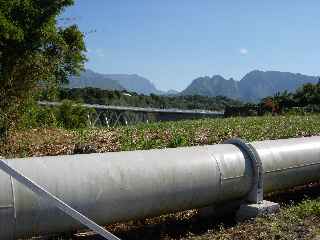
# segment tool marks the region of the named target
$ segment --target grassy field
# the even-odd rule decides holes
[[[85,153],[158,148],[200,145],[221,143],[230,138],[239,137],[250,141],[320,135],[320,115],[312,115],[308,116],[294,116],[235,118],[161,123],[106,129],[87,129],[74,131],[62,129],[34,129],[12,132],[7,142],[0,144],[0,155],[10,158],[19,157]],[[259,218],[255,220],[242,223],[234,223],[231,216],[224,219],[200,218],[195,210],[163,216],[156,218],[113,225],[107,227],[122,239],[131,240],[139,239],[144,240],[148,239],[161,240],[183,240],[243,239],[320,239],[320,198],[319,200],[320,184],[313,184],[281,194],[266,197],[267,199],[276,201],[281,203],[282,209],[278,214]],[[54,239],[64,240],[71,239],[87,240],[100,239],[87,233],[69,237],[59,237]]]
[[[184,146],[190,146],[221,143],[230,138],[239,137],[250,141],[254,141],[305,136],[320,135],[320,115],[311,115],[309,116],[291,116],[269,117],[234,118],[191,121],[172,122],[156,123],[145,125],[132,126],[106,129],[90,129],[76,130],[54,129],[32,129],[21,131],[11,132],[7,142],[0,144],[0,155],[10,158],[15,157],[54,155],[97,152],[122,151],[142,149],[163,148],[168,148]]]

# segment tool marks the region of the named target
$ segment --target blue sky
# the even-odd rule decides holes
[[[82,32],[96,31],[86,35],[86,40],[89,61],[86,67],[101,73],[135,73],[148,78],[160,89],[164,90],[171,89],[182,90],[194,79],[200,76],[219,74],[227,78],[232,77],[239,80],[248,72],[255,69],[268,70],[276,70],[305,73],[311,75],[320,75],[319,63],[320,59],[320,0],[269,0],[265,1],[251,0],[121,0],[75,0],[75,5],[64,12],[63,16],[74,18],[71,22],[79,25]]]

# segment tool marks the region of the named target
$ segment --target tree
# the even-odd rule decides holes
[[[294,96],[296,100],[302,108],[303,107],[312,104],[319,104],[320,97],[319,93],[319,85],[316,85],[309,83],[302,86],[302,87],[298,89],[294,95]]]
[[[18,109],[41,88],[55,88],[61,83],[66,82],[69,76],[79,73],[83,68],[86,60],[85,53],[86,50],[82,34],[76,25],[62,28],[57,26],[57,18],[66,7],[70,6],[75,2],[72,0],[0,0],[0,131],[4,132],[15,123],[18,117]]]

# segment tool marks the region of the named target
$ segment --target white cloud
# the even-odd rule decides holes
[[[247,55],[248,53],[248,49],[244,48],[241,48],[239,51],[241,55]]]

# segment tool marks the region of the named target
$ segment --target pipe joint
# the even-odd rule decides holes
[[[244,140],[239,138],[234,138],[236,139],[231,139],[225,142],[227,144],[232,144],[239,148],[244,155],[244,156],[249,158],[251,162],[253,171],[252,177],[253,176],[252,186],[251,189],[246,197],[245,201],[252,203],[262,203],[263,201],[263,169],[262,162],[258,153],[254,147],[248,142]]]

